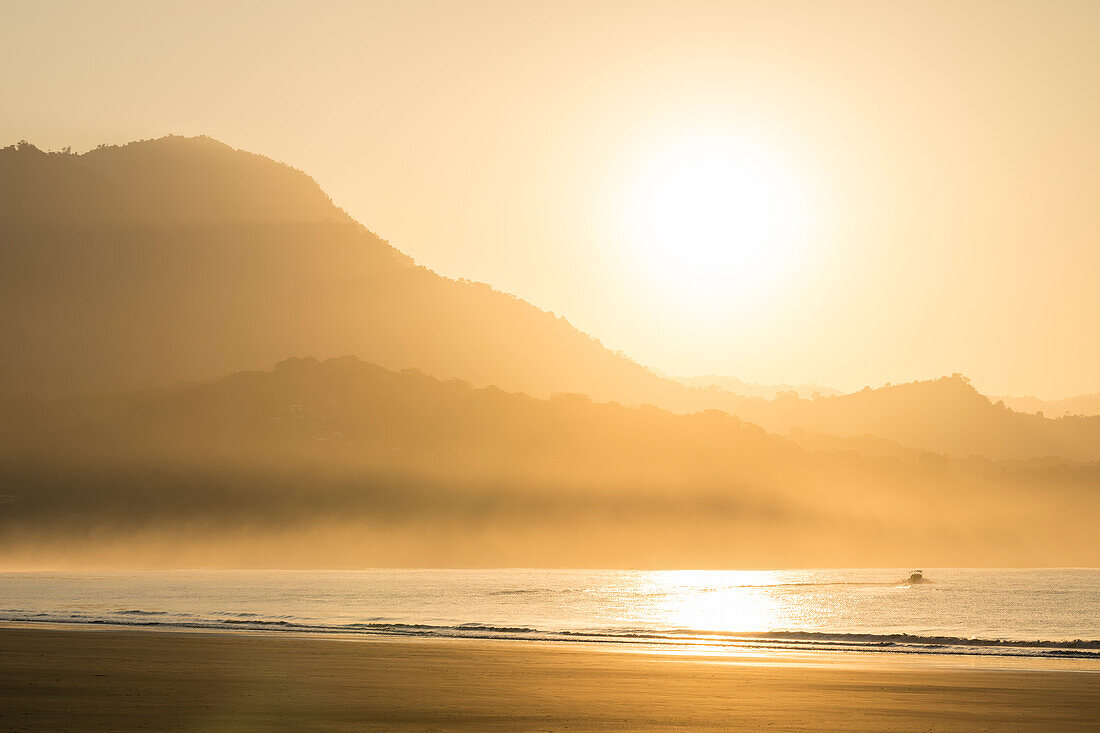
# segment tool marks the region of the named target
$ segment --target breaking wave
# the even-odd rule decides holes
[[[448,625],[391,622],[376,620],[338,624],[325,624],[288,616],[264,617],[254,613],[234,613],[206,616],[128,609],[99,615],[38,613],[6,609],[0,612],[0,622],[76,624],[170,630],[281,632],[397,637],[523,640],[527,641],[646,645],[709,648],[753,648],[798,650],[886,652],[913,654],[939,654],[1100,659],[1100,640],[1016,640],[894,633],[859,633],[781,630],[745,632],[719,632],[684,628],[655,630],[622,628],[553,630],[521,625],[505,626],[471,623]]]

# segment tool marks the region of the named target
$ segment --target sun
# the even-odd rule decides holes
[[[764,146],[731,137],[698,135],[660,145],[629,183],[630,248],[649,279],[681,301],[700,301],[709,305],[741,303],[763,297],[786,284],[787,275],[795,268],[804,234],[807,203],[793,166],[782,156]]]

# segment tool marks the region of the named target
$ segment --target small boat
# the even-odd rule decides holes
[[[910,575],[906,582],[906,583],[911,585],[925,582],[922,570],[913,570]]]

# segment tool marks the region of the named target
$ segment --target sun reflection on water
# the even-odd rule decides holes
[[[776,628],[781,610],[772,591],[777,579],[775,573],[764,571],[697,571],[685,570],[659,572],[652,575],[656,614],[669,628],[702,631],[729,632],[749,632],[766,631]]]

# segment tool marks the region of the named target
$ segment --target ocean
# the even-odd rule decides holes
[[[1100,665],[1100,569],[924,569],[927,583],[906,584],[909,569],[833,569],[766,571],[674,571],[505,569],[477,570],[38,572],[0,574],[0,622],[118,625],[163,630],[203,629],[392,636],[491,638],[678,647],[786,649],[1093,659]]]

